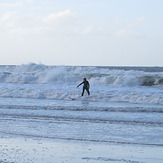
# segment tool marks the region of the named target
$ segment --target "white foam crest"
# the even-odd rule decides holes
[[[31,64],[24,65],[18,66],[10,66],[1,72],[0,73],[0,82],[9,83],[26,83],[24,84],[30,83],[28,84],[35,83],[44,83],[63,82],[69,82],[75,80],[74,75],[74,74],[69,72],[67,67],[61,66],[51,66],[39,65],[31,63]]]
[[[15,67],[15,71],[22,72],[34,72],[43,70],[49,67],[42,64],[28,63],[30,64],[25,64],[18,66]]]
[[[147,78],[141,78],[145,76],[154,77],[162,77],[162,72],[147,72],[135,70],[128,70],[110,69],[106,67],[93,67],[71,66],[46,66],[46,65],[30,63],[30,64],[23,65],[17,66],[1,66],[0,69],[0,82],[3,83],[23,83],[27,84],[36,83],[76,83],[81,81],[86,77],[92,84],[109,85],[135,86],[140,85],[141,85],[144,79],[147,80]],[[157,82],[157,78],[156,80],[155,84]],[[159,83],[162,83],[162,79],[161,82]]]
[[[75,76],[72,72],[71,74],[66,67],[57,67],[53,68],[47,71],[47,72],[43,78],[43,79],[40,80],[40,83],[49,83],[62,82],[60,83],[65,82],[63,83],[67,82],[69,83],[70,82],[76,81],[75,80]]]
[[[39,84],[41,85],[36,85],[32,86],[26,85],[22,86],[18,85],[4,85],[0,86],[0,97],[21,98],[42,99],[66,100],[70,100],[71,97],[76,99],[77,100],[82,100],[83,98],[86,100],[90,101],[117,102],[125,102],[141,104],[152,104],[163,105],[163,96],[162,91],[158,89],[158,90],[154,89],[152,90],[144,89],[137,87],[133,88],[125,87],[117,87],[119,88],[111,86],[100,87],[96,88],[94,85],[91,89],[91,96],[88,97],[86,91],[84,97],[81,97],[81,93],[82,89],[77,89],[75,85],[64,86],[60,84],[58,85],[47,84],[46,86],[43,84]]]
[[[117,93],[117,95],[111,98],[110,101],[115,102],[119,101],[120,102],[127,102],[141,104],[155,104],[162,105],[163,103],[163,98],[159,97],[161,96],[147,95],[143,95],[143,96],[139,94],[135,94],[135,95],[128,94],[124,95],[125,94],[121,95],[123,94],[119,95]]]
[[[137,86],[139,85],[139,81],[138,78],[132,75],[133,76],[114,76],[110,75],[112,76],[102,77],[101,77],[100,81],[102,84],[115,85],[130,86]]]

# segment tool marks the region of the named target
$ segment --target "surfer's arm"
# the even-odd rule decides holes
[[[83,84],[83,83],[84,82],[80,83],[77,87],[78,87]]]

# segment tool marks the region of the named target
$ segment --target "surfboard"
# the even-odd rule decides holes
[[[69,97],[69,100],[73,101],[77,99]]]

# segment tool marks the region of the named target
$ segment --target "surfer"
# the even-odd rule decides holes
[[[83,89],[81,97],[82,95],[83,97],[85,90],[86,90],[89,96],[90,94],[90,90],[89,92],[90,85],[86,78],[84,78],[82,83],[81,83],[76,87],[78,87],[83,84]]]

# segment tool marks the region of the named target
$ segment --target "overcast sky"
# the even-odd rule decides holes
[[[32,62],[36,63],[40,63],[48,65],[67,65],[108,66],[163,66],[163,0],[0,0],[0,64],[24,64]]]

